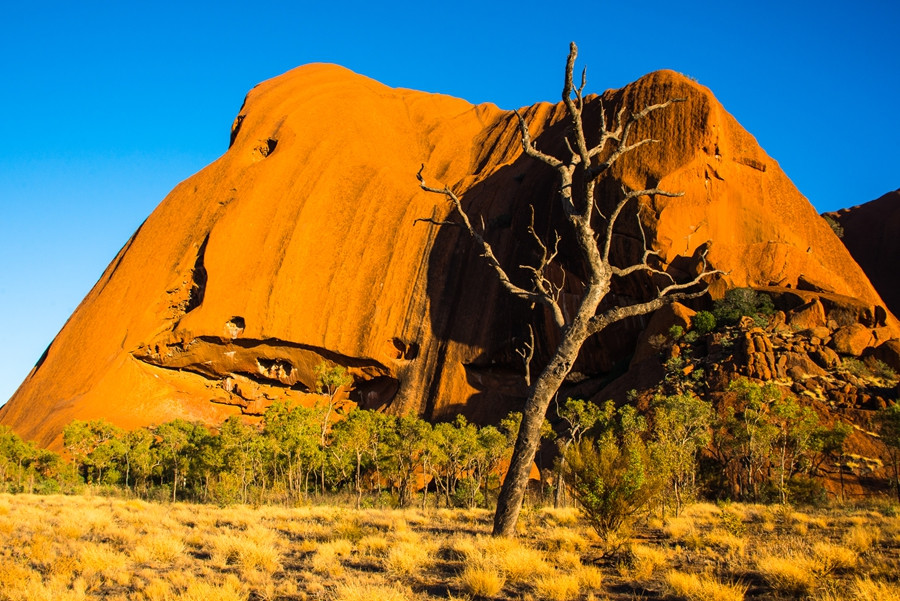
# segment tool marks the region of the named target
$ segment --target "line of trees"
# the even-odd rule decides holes
[[[215,429],[180,419],[127,432],[103,420],[73,421],[64,429],[63,442],[70,461],[21,439],[8,428],[0,426],[0,489],[12,492],[72,492],[82,483],[122,489],[141,497],[216,503],[295,503],[338,493],[354,499],[356,505],[491,506],[495,500],[520,422],[520,414],[511,414],[496,427],[471,425],[462,415],[450,422],[431,424],[413,416],[395,416],[356,408],[335,417],[332,391],[324,391],[321,404],[309,407],[273,403],[258,424],[234,416]],[[844,423],[822,426],[816,414],[775,383],[762,384],[742,379],[731,384],[732,403],[716,412],[710,403],[689,390],[657,395],[643,413],[632,403],[617,408],[611,401],[602,406],[574,398],[558,405],[553,424],[544,424],[543,437],[557,446],[557,462],[544,471],[543,497],[563,506],[570,495],[601,531],[615,530],[645,508],[678,513],[686,502],[699,498],[786,502],[815,500],[825,494],[819,478],[825,468],[841,470],[845,441],[852,429]],[[874,419],[891,451],[895,469],[900,455],[900,408],[893,404]]]
[[[202,502],[231,503],[292,502],[339,492],[352,492],[358,507],[366,498],[373,502],[381,498],[407,507],[415,502],[418,493],[422,504],[441,502],[448,506],[477,506],[492,496],[498,484],[500,468],[508,456],[518,417],[508,417],[499,426],[478,427],[459,415],[453,422],[432,424],[413,416],[396,416],[355,408],[332,423],[330,404],[311,407],[272,404],[259,424],[250,424],[237,415],[226,420],[216,429],[179,419],[126,432],[102,420],[72,422],[64,429],[64,445],[72,459],[72,474],[87,483],[124,487],[141,496],[159,496],[164,489],[171,500],[184,499]]]

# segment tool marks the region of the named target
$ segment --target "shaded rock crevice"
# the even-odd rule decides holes
[[[224,336],[201,336],[185,341],[170,334],[170,339],[139,346],[130,354],[138,361],[158,368],[200,376],[220,394],[212,402],[237,405],[246,410],[249,403],[266,407],[274,401],[283,400],[292,393],[308,394],[316,389],[316,367],[326,362],[344,367],[353,380],[349,393],[350,399],[365,407],[384,407],[390,405],[400,387],[400,380],[389,368],[375,360],[344,355],[321,347],[277,339],[232,339],[228,333]],[[232,318],[228,323],[242,322],[241,318]]]

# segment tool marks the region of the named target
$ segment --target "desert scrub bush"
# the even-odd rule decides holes
[[[643,509],[656,495],[661,483],[649,468],[650,454],[642,436],[647,430],[646,420],[631,405],[625,405],[617,411],[611,405],[607,405],[602,431],[596,439],[586,437],[577,444],[573,444],[565,454],[564,473],[587,521],[601,538],[607,538],[629,528],[637,513]]]
[[[758,322],[765,322],[764,316],[772,315],[775,311],[771,298],[766,294],[758,292],[750,288],[734,288],[727,291],[724,297],[714,303],[713,314],[717,323],[728,324],[736,324],[742,317],[749,316]]]
[[[839,370],[840,370],[858,378],[867,378],[873,376],[866,364],[862,360],[852,357],[843,357]]]
[[[670,569],[665,578],[667,586],[672,593],[691,601],[743,601],[748,587],[742,584],[726,583],[721,582],[710,576],[682,572]]]
[[[898,380],[898,375],[896,371],[883,361],[877,359],[873,357],[868,357],[864,359],[865,365],[873,377],[884,379],[882,380],[894,381]]]

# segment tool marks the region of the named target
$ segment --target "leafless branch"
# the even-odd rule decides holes
[[[622,186],[623,197],[617,204],[610,216],[606,226],[606,233],[604,239],[603,250],[601,254],[603,262],[608,262],[614,227],[617,220],[622,211],[630,200],[644,196],[652,196],[657,195],[669,197],[679,197],[683,196],[683,192],[675,193],[666,191],[658,188],[628,191]],[[637,214],[638,223],[642,234],[644,234],[639,212]],[[644,237],[644,247],[647,247],[645,235]],[[645,254],[644,259],[648,256]]]
[[[551,294],[540,291],[530,291],[514,284],[497,258],[490,244],[486,241],[481,233],[473,227],[467,213],[463,208],[460,199],[449,187],[439,188],[432,187],[427,185],[422,174],[424,163],[416,175],[422,189],[427,192],[442,195],[450,202],[460,217],[462,224],[456,224],[463,226],[479,247],[481,256],[485,258],[489,266],[495,271],[502,286],[513,296],[535,303],[543,304],[549,307],[558,325],[563,326],[564,320],[561,310]],[[422,219],[435,224],[437,220]]]
[[[646,302],[633,305],[615,307],[593,317],[589,322],[588,331],[592,334],[596,334],[611,324],[632,317],[648,314],[668,304],[699,297],[706,293],[706,288],[694,292],[673,294],[665,297],[658,297]],[[698,282],[691,282],[693,286]]]
[[[528,324],[529,339],[524,344],[522,349],[516,349],[516,353],[522,358],[525,371],[524,378],[527,386],[531,386],[531,381],[530,368],[534,353],[534,332],[532,326]]]
[[[522,144],[524,152],[531,157],[539,160],[554,168],[558,168],[562,166],[563,162],[555,157],[546,154],[540,151],[535,148],[526,122],[523,116],[516,110],[514,110],[515,115],[517,116],[522,134]]]

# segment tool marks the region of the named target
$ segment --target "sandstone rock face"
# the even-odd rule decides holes
[[[522,156],[516,117],[489,104],[474,106],[455,98],[387,87],[334,65],[304,66],[253,88],[234,123],[230,148],[220,159],[176,187],[124,246],[1,413],[0,419],[25,437],[59,448],[61,428],[72,419],[105,418],[126,428],[180,417],[215,422],[238,412],[258,416],[275,400],[313,403],[314,367],[325,360],[346,366],[355,380],[349,397],[364,406],[437,418],[464,410],[473,419],[489,420],[519,407],[525,391],[519,354],[530,323],[536,332],[536,364],[546,357],[556,338],[545,316],[506,295],[462,231],[416,221],[453,218],[444,200],[420,191],[414,176],[423,163],[428,180],[452,186],[520,285],[527,283],[527,273],[511,266],[534,262],[538,249],[528,230],[533,204],[535,230],[547,239],[567,227],[555,199],[555,172]],[[683,191],[684,197],[643,199],[638,212],[623,217],[615,242],[616,262],[625,263],[641,251],[637,214],[664,268],[676,276],[696,270],[695,251],[711,240],[710,262],[730,274],[715,289],[730,285],[777,286],[793,295],[801,280],[854,300],[876,325],[896,332],[896,322],[839,240],[778,167],[705,88],[671,71],[655,72],[626,87],[587,98],[586,129],[596,131],[602,102],[610,119],[624,103],[630,110],[677,96],[687,100],[641,121],[634,135],[662,140],[627,156],[599,186],[601,210],[610,207],[622,185]],[[627,359],[645,322],[638,319],[609,329],[588,343],[576,367],[580,387]],[[542,103],[521,110],[540,149],[564,154],[566,123],[561,105]],[[582,270],[562,243],[561,306],[571,311],[581,286]],[[653,295],[650,283],[623,282],[608,299],[609,304]],[[829,321],[842,315],[818,296]],[[765,348],[758,369],[773,369]]]
[[[827,214],[831,218],[835,219],[843,229],[843,242],[858,263],[863,269],[890,309],[896,315],[900,310],[900,281],[897,276],[900,259],[900,190],[895,190],[877,199],[861,205]]]

